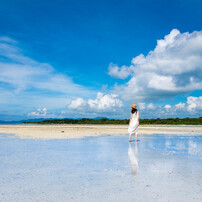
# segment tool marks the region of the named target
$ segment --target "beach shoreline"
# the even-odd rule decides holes
[[[19,124],[17,125],[0,125],[0,133],[13,134],[17,137],[24,139],[70,139],[87,137],[91,136],[110,135],[128,135],[128,125],[54,125],[24,124]],[[139,135],[164,134],[188,135],[199,134],[197,135],[202,135],[202,126],[198,125],[139,125]]]

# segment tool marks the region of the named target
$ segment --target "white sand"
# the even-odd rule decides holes
[[[0,133],[14,134],[20,138],[25,139],[23,138],[40,139],[58,139],[79,138],[91,136],[108,135],[126,135],[128,127],[127,125],[25,125],[0,125]],[[176,134],[190,135],[195,134],[202,134],[202,126],[187,126],[153,125],[145,125],[139,127],[139,134]]]

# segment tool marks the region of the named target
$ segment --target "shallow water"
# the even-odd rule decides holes
[[[188,201],[202,201],[202,136],[196,135],[197,136],[153,135],[141,135],[137,144],[134,142],[128,143],[128,136],[108,136],[92,137],[80,139],[46,140],[21,139],[1,133],[0,138],[0,201],[106,201]]]

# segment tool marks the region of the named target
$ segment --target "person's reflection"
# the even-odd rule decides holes
[[[137,143],[135,143],[135,147],[130,145],[132,144],[130,142],[129,144],[128,155],[131,169],[131,173],[135,178],[136,176],[138,171],[139,165],[139,161],[137,149]]]

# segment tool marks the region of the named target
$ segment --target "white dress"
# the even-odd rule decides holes
[[[139,113],[137,110],[137,113],[133,113],[132,115],[132,119],[128,128],[128,133],[132,134],[130,133],[136,133],[138,131],[139,119]]]

